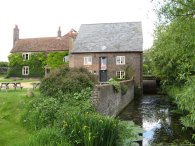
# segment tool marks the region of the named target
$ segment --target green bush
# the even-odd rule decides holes
[[[0,62],[0,67],[8,67],[8,62]]]
[[[184,85],[186,86],[181,87],[177,87],[173,86],[170,91],[170,88],[169,91],[169,96],[170,94],[173,98],[174,96],[174,101],[177,105],[180,111],[181,110],[183,113],[183,117],[181,119],[182,124],[187,127],[191,127],[191,128],[195,129],[195,105],[194,107],[195,99],[195,76],[194,76],[189,84]]]
[[[53,126],[56,119],[55,113],[56,114],[60,107],[60,103],[57,99],[53,98],[46,98],[40,97],[35,99],[28,104],[26,108],[26,112],[24,113],[22,117],[22,121],[23,125],[29,129],[34,130],[38,130],[45,127],[51,127]]]
[[[55,95],[59,95],[59,92],[63,94],[72,94],[76,92],[80,92],[84,89],[88,87],[93,87],[95,82],[95,77],[85,69],[84,68],[74,69],[70,69],[66,66],[63,67],[63,68],[56,70],[53,72],[47,77],[43,79],[41,84],[40,87],[40,92],[46,96],[58,97]]]

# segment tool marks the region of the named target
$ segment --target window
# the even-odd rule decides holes
[[[119,65],[124,65],[125,63],[125,56],[116,56],[116,64]]]
[[[23,60],[29,60],[30,56],[30,53],[23,53],[22,56]]]
[[[125,77],[125,72],[123,71],[117,71],[116,74],[117,78],[122,79],[126,78]]]
[[[63,62],[68,62],[69,60],[69,56],[65,56],[63,59]]]
[[[87,56],[85,57],[84,58],[84,65],[92,65],[92,56]]]
[[[22,69],[22,75],[29,75],[29,66],[24,66]]]

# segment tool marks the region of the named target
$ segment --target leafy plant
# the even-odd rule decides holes
[[[84,114],[76,113],[71,115],[69,114],[66,115],[64,120],[63,125],[62,131],[64,136],[68,138],[69,142],[73,145],[78,146],[98,146],[102,145],[111,146],[115,146],[118,138],[118,123],[119,121],[115,119],[101,116],[96,114]]]
[[[43,79],[41,85],[40,84],[40,89],[41,93],[47,96],[57,97],[56,95],[60,92],[63,94],[73,94],[77,92],[81,92],[84,89],[88,87],[92,88],[93,87],[95,82],[96,82],[95,77],[85,69],[81,68],[77,69],[69,69],[69,67],[68,66],[64,66],[64,67],[57,70],[56,70],[47,77]]]
[[[39,97],[32,101],[27,105],[26,110],[23,116],[22,117],[21,121],[26,128],[33,130],[38,130],[45,127],[51,127],[53,126],[56,119],[55,113],[59,110],[60,106],[60,104],[58,100],[54,98],[47,98]]]
[[[124,95],[126,94],[128,90],[128,86],[124,84],[119,85],[121,86],[121,94]]]
[[[61,52],[52,52],[48,53],[47,60],[46,58],[46,63],[49,67],[54,68],[56,68],[65,64],[67,64],[67,63],[63,61],[65,60],[63,60],[66,55],[67,57],[69,53],[67,52],[69,51],[65,51]]]
[[[174,97],[175,101],[175,102],[180,110],[183,111],[184,115],[181,119],[182,124],[186,126],[186,127],[190,127],[194,129],[195,129],[195,109],[194,105],[195,99],[195,77],[193,77],[191,81],[192,82],[187,85],[186,85],[182,88],[178,88],[175,92],[171,91],[173,90],[173,88],[172,86],[172,90],[169,91],[169,94]],[[174,88],[176,88],[175,86]]]
[[[108,81],[110,85],[111,84],[113,87],[115,92],[118,93],[121,89],[120,82],[116,80],[115,80],[112,78]]]

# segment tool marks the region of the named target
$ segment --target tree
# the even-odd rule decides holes
[[[154,74],[161,78],[163,85],[171,85],[173,84],[182,85],[187,82],[192,74],[194,74],[195,66],[195,39],[194,35],[195,29],[195,0],[169,0],[164,3],[158,11],[159,17],[160,22],[156,30],[154,44],[150,52],[151,57],[154,68],[153,69]]]

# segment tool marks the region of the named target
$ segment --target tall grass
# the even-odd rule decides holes
[[[102,116],[95,114],[94,115],[86,113],[86,114],[75,113],[73,114],[66,114],[64,121],[63,120],[62,131],[63,135],[67,138],[70,143],[75,146],[116,146],[119,134],[118,136],[118,125],[119,121],[113,118],[110,118]]]
[[[61,136],[59,129],[53,128],[44,128],[38,131],[33,135],[25,142],[22,144],[19,145],[21,146],[71,146],[67,141],[66,139]]]

